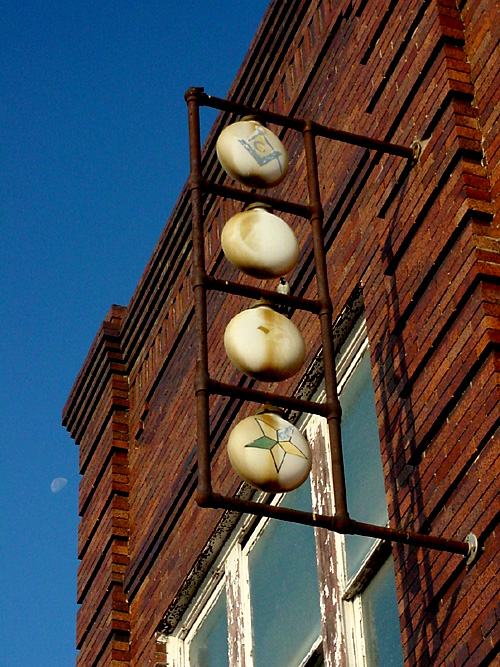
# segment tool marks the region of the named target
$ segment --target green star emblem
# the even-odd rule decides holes
[[[277,429],[263,417],[254,417],[263,435],[244,446],[248,447],[268,450],[272,457],[277,472],[279,472],[287,454],[307,459],[307,457],[298,446],[293,443],[291,439],[293,434],[293,426]]]

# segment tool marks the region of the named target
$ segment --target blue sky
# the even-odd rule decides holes
[[[112,303],[127,304],[188,174],[187,134],[184,89],[200,84],[210,93],[225,97],[267,5],[267,0],[248,2],[146,0],[98,1],[9,1],[2,4],[1,116],[0,243],[0,323],[0,381],[3,442],[0,451],[0,593],[0,667],[13,667],[35,663],[41,667],[64,667],[74,664],[78,465],[77,448],[60,425],[62,407],[102,319]]]

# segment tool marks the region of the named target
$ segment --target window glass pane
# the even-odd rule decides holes
[[[202,623],[198,628],[189,648],[189,663],[190,667],[228,667],[227,615],[225,594],[222,591],[217,601]]]
[[[387,510],[380,452],[377,422],[369,356],[367,349],[362,358],[344,387],[340,396],[342,411],[342,434],[349,515],[358,520],[383,525],[387,522]],[[356,572],[373,543],[373,539],[360,536],[346,535],[346,554],[348,566],[348,577]]]
[[[389,558],[382,567],[361,595],[362,601],[363,624],[367,657],[368,667],[400,667],[403,663],[402,651],[400,639],[398,611],[392,558]]]
[[[249,564],[254,644],[254,667],[289,667],[300,663],[320,634],[320,611],[313,527],[271,520],[249,555]],[[284,506],[311,511],[310,486],[308,480],[298,489],[285,495]]]

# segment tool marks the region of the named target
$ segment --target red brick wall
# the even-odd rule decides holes
[[[473,529],[487,550],[468,572],[459,557],[401,547],[394,549],[404,656],[408,665],[479,665],[492,660],[495,619],[494,563],[496,454],[494,436],[498,397],[499,289],[499,236],[492,199],[498,181],[497,78],[493,0],[369,0],[325,2],[274,1],[232,88],[232,96],[240,101],[406,145],[418,137],[425,145],[419,163],[408,171],[404,160],[325,140],[318,141],[331,290],[337,316],[361,283],[365,303],[391,525],[462,539]],[[184,191],[128,308],[104,325],[66,407],[65,421],[81,448],[82,467],[79,593],[82,603],[77,625],[82,664],[111,664],[113,649],[118,664],[153,665],[160,659],[154,634],[221,516],[218,511],[196,508],[192,497],[195,481],[193,390],[193,341],[188,196]],[[211,373],[224,382],[239,378],[226,359],[222,344],[223,327],[242,304],[211,292],[209,299]],[[233,492],[239,484],[227,464],[223,445],[225,429],[236,413],[236,406],[215,398],[211,410],[215,436],[214,485],[219,492]],[[222,258],[219,241],[222,224],[238,207],[227,200],[207,200],[206,254],[210,269],[227,278],[237,278]],[[295,133],[284,133],[291,160],[290,175],[275,192],[285,198],[307,202],[303,149]],[[301,265],[291,280],[296,295],[316,296],[307,223],[289,216],[303,247]],[[311,315],[293,316],[307,338],[310,360],[319,349],[318,329]],[[215,128],[207,143],[206,173],[223,180],[213,155]],[[297,379],[279,388],[293,392]]]

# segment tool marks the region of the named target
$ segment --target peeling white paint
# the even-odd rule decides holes
[[[320,581],[320,604],[324,657],[324,662],[327,667],[341,667],[347,664],[347,660],[342,613],[342,602],[339,587],[339,576],[343,569],[343,563],[339,561],[341,552],[336,535],[324,529],[315,529],[315,534],[317,546],[318,570]],[[331,455],[328,441],[326,421],[316,416],[310,419],[306,428],[307,436],[313,451],[312,491],[313,511],[326,515],[333,515],[335,511],[333,484],[331,473]]]

